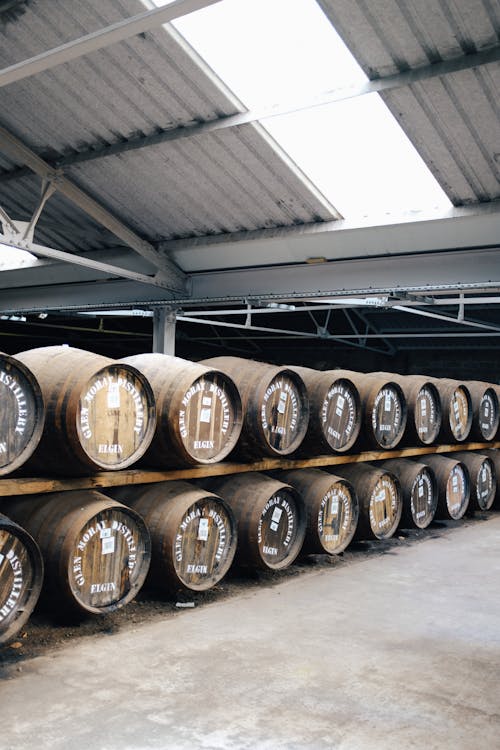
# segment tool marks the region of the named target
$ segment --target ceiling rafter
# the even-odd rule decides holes
[[[158,280],[162,282],[162,286],[178,293],[185,289],[185,274],[163,254],[159,253],[154,246],[142,238],[112,214],[96,200],[61,173],[55,172],[50,165],[38,156],[19,139],[4,128],[0,126],[0,150],[16,161],[20,161],[27,166],[43,180],[53,185],[55,189],[71,201],[88,215],[107,229],[147,260],[155,265],[158,270]]]
[[[250,110],[236,114],[223,116],[203,123],[188,124],[139,136],[106,145],[97,143],[73,154],[63,156],[50,162],[53,168],[61,168],[175,141],[236,127],[339,102],[377,92],[387,91],[412,85],[419,82],[461,71],[474,69],[500,61],[500,45],[489,49],[373,80],[357,86],[334,89],[299,102],[284,103],[257,110]],[[0,182],[26,177],[26,169],[21,167],[0,173]],[[2,78],[2,71],[0,71],[0,86]]]
[[[214,4],[221,0],[173,0],[168,6],[154,9],[119,21],[111,25],[19,62],[0,70],[0,87],[8,85],[77,59],[81,57],[154,28],[195,11]]]

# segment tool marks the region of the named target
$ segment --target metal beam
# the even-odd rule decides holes
[[[4,128],[0,126],[0,151],[6,154],[15,161],[20,161],[43,179],[55,185],[56,189],[86,213],[137,252],[153,264],[164,273],[165,288],[170,288],[177,293],[184,289],[185,276],[182,271],[165,257],[159,254],[155,247],[135,233],[89,195],[62,174],[55,173],[51,166],[38,156],[17,138]]]
[[[175,355],[176,331],[176,312],[165,308],[161,308],[154,311],[153,320],[153,352]]]
[[[402,305],[396,305],[391,309],[401,312],[415,314],[419,316],[445,321],[452,324],[462,326],[460,325],[467,326],[500,332],[500,328],[494,325],[462,319],[460,317],[456,318],[444,315]]]
[[[5,86],[40,73],[136,35],[205,7],[221,1],[219,0],[174,0],[167,6],[148,11],[122,20],[109,26],[10,66],[0,71],[0,87]]]
[[[339,220],[294,226],[159,242],[159,249],[165,252],[187,272],[212,271],[229,268],[247,268],[251,257],[252,266],[268,266],[274,264],[304,263],[309,258],[323,258],[327,260],[364,259],[370,256],[400,255],[409,253],[491,247],[498,248],[500,244],[500,200],[441,211],[431,211],[418,214],[391,214],[380,219]],[[448,267],[448,277],[455,267]],[[498,266],[494,278],[500,275]],[[317,265],[321,270],[326,266]]]
[[[298,112],[373,93],[399,88],[437,77],[490,64],[500,60],[500,45],[488,50],[441,62],[367,82],[361,85],[332,90],[299,102],[285,103],[271,107],[224,116],[207,122],[168,129],[148,135],[135,137],[106,146],[97,144],[79,152],[53,161],[53,166],[59,168],[133,151],[169,142],[201,135]],[[21,169],[7,172],[0,176],[0,181],[12,179],[26,175]]]
[[[71,264],[98,271],[107,275],[116,276],[140,283],[147,284],[165,289],[170,289],[170,285],[162,281],[159,275],[150,276],[132,271],[106,263],[97,261],[74,254],[43,246],[32,242],[28,240],[10,238],[3,237],[0,233],[0,242],[12,247],[27,251],[34,254]]]

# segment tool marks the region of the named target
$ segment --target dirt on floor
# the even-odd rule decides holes
[[[42,605],[38,605],[27,624],[10,643],[0,647],[0,678],[4,667],[9,667],[9,675],[12,675],[12,666],[21,673],[23,661],[53,652],[77,638],[113,634],[117,632],[133,629],[144,623],[177,616],[189,606],[199,607],[244,593],[255,587],[276,585],[291,577],[304,575],[317,570],[361,563],[373,555],[392,554],[399,546],[423,542],[453,533],[455,529],[474,524],[483,523],[494,517],[493,513],[477,513],[460,521],[435,521],[426,530],[412,529],[399,530],[395,536],[385,541],[361,541],[351,543],[347,550],[337,556],[313,555],[299,558],[289,567],[281,571],[260,571],[233,568],[226,577],[213,588],[205,592],[183,592],[173,598],[143,589],[134,600],[122,609],[105,615],[89,616],[71,620],[55,613]]]

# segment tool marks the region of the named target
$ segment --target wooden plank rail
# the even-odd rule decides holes
[[[211,465],[202,465],[190,468],[163,471],[134,469],[96,473],[91,476],[72,478],[16,477],[0,479],[0,497],[45,493],[81,489],[94,489],[135,484],[143,484],[182,479],[186,480],[256,471],[267,471],[282,469],[317,468],[357,462],[379,461],[392,458],[412,457],[460,451],[500,448],[500,441],[484,443],[478,442],[447,445],[415,447],[389,451],[367,451],[350,455],[341,454],[323,455],[305,459],[267,458],[249,463],[239,463],[223,462]]]

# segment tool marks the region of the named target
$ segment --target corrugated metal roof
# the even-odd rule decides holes
[[[500,197],[500,63],[494,63],[481,68],[448,75],[382,94],[383,98],[455,205],[491,200]],[[500,37],[500,3],[488,0],[411,0],[403,3],[391,0],[369,3],[364,0],[319,0],[320,4],[369,77],[374,79],[487,49],[498,44]]]
[[[67,168],[65,172],[131,226],[150,238],[167,238],[336,219],[337,213],[259,124],[251,124],[223,133],[194,137]],[[83,150],[194,123],[210,121],[245,109],[173,28],[160,28],[0,89],[0,122],[48,160]],[[50,3],[33,0],[23,17],[3,30],[0,48],[0,68],[145,10],[139,0],[108,0],[104,3],[54,0]],[[37,202],[38,181],[25,178],[0,184],[0,202],[25,209]],[[61,198],[51,198],[40,223],[57,221],[56,209],[65,208],[61,215],[65,222],[75,221],[74,211]],[[4,170],[14,167],[13,163],[1,157],[0,168]]]

